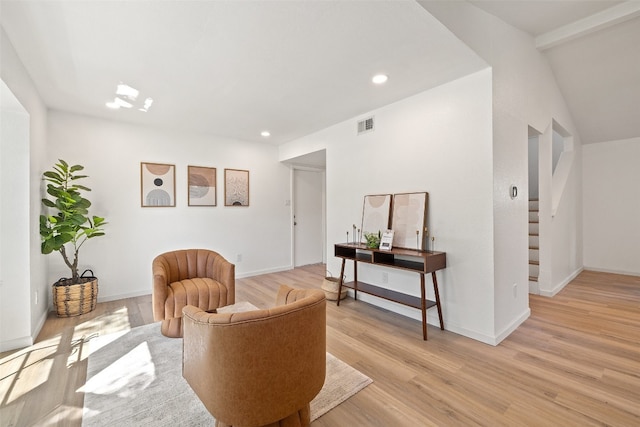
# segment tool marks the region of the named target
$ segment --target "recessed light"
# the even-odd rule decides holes
[[[261,134],[262,137],[266,137],[265,138],[270,136],[271,135],[269,131],[262,131]]]
[[[116,96],[112,102],[108,102],[107,101],[106,106],[113,109],[118,109],[122,107],[127,108],[132,108],[133,106],[132,104]]]
[[[384,74],[377,74],[372,78],[372,82],[375,84],[381,84],[385,83],[388,79],[388,76]]]
[[[121,83],[117,85],[116,95],[124,97],[130,99],[134,101],[136,100],[139,94],[138,90],[130,86],[123,83]]]
[[[153,99],[151,98],[146,98],[143,107],[139,108],[139,111],[146,112],[147,112],[153,102]]]

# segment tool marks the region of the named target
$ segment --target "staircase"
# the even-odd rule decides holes
[[[534,199],[529,201],[529,287],[530,293],[538,294],[539,258],[539,215],[538,200]]]

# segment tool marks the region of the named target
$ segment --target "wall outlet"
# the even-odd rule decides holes
[[[387,284],[388,282],[388,274],[387,272],[383,272],[382,275],[382,282],[383,284]]]
[[[513,286],[513,297],[516,298],[517,296],[517,283],[514,283]]]
[[[237,254],[236,261],[237,262],[242,262],[242,254]]]

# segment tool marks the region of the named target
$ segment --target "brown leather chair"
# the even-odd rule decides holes
[[[293,427],[310,426],[309,404],[322,388],[325,379],[326,361],[326,303],[324,294],[320,289],[306,290],[296,290],[284,285],[279,289],[275,308],[235,313],[208,313],[196,307],[188,306],[184,308],[183,375],[204,405],[216,420],[216,427]]]
[[[152,295],[153,315],[155,321],[162,320],[161,327],[162,334],[169,337],[182,337],[182,309],[187,305],[195,306],[205,310],[211,310],[235,303],[235,265],[229,262],[219,254],[213,251],[204,249],[187,249],[163,253],[155,258],[152,263],[153,277],[153,290]]]

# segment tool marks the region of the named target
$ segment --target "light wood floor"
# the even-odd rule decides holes
[[[373,384],[314,422],[312,426],[502,426],[640,426],[640,277],[584,272],[554,298],[530,296],[531,317],[496,348],[429,325],[429,341],[421,340],[421,323],[351,299],[344,300],[339,308],[330,302],[327,311],[327,351],[372,377]],[[87,356],[84,344],[92,335],[135,327],[152,322],[150,295],[99,304],[94,312],[76,318],[62,319],[49,316],[35,346],[0,356],[0,426],[81,426],[83,395],[79,389],[85,382]],[[271,306],[280,283],[304,287],[320,287],[325,266],[317,265],[237,281],[237,300],[247,300],[262,308]]]

